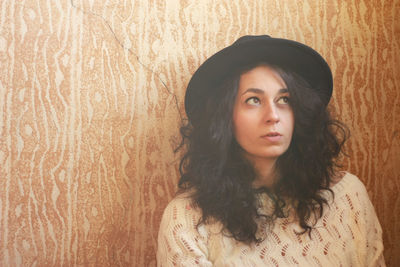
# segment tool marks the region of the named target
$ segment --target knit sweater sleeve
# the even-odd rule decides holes
[[[193,208],[189,199],[181,197],[177,197],[170,202],[166,208],[162,217],[158,237],[157,262],[157,267],[180,266],[202,266],[206,267],[213,265],[208,259],[207,240],[207,234],[204,227],[196,227],[201,214],[197,209]]]
[[[366,199],[365,204],[364,213],[366,225],[366,232],[367,262],[368,266],[386,266],[384,261],[383,250],[382,229],[376,214],[373,206],[364,187],[365,193],[364,195]]]
[[[358,253],[359,262],[364,266],[386,266],[383,255],[383,251],[382,230],[373,206],[370,200],[366,189],[364,185],[357,177],[353,176],[354,180],[347,192],[342,199],[348,203],[348,209],[352,215],[350,221],[348,222],[350,226],[350,230],[358,242],[357,255]]]

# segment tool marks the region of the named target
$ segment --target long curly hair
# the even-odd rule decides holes
[[[293,136],[288,150],[278,158],[275,168],[280,178],[273,188],[254,188],[252,185],[256,177],[256,171],[250,163],[243,155],[242,150],[234,137],[232,115],[241,74],[263,63],[258,62],[239,69],[228,77],[214,90],[214,94],[208,98],[202,111],[195,114],[187,124],[181,127],[182,142],[179,148],[186,148],[180,163],[180,176],[178,193],[189,192],[194,205],[201,209],[202,215],[198,225],[216,220],[220,222],[228,234],[238,241],[248,243],[259,242],[263,239],[257,236],[259,218],[264,218],[271,224],[274,219],[287,216],[283,210],[290,204],[295,211],[299,224],[303,230],[301,233],[311,232],[313,225],[311,217],[318,219],[322,216],[324,208],[328,203],[321,192],[327,190],[334,194],[329,188],[337,165],[336,159],[341,154],[343,145],[348,136],[348,128],[339,121],[332,119],[329,111],[319,95],[303,78],[293,72],[272,66],[284,80],[290,94],[289,102],[293,110],[295,121]],[[271,214],[262,214],[258,213],[257,194],[268,193],[275,206]]]

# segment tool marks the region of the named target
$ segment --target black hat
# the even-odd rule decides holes
[[[290,40],[277,38],[273,38],[267,35],[262,35],[258,36],[242,36],[231,45],[221,50],[210,57],[201,65],[193,75],[188,85],[185,97],[185,108],[189,121],[196,112],[202,112],[205,105],[205,101],[225,78],[239,68],[255,62],[264,62],[290,70],[296,73],[302,77],[309,83],[312,88],[318,92],[325,104],[328,104],[332,93],[333,84],[331,71],[327,63],[320,54],[310,47],[298,42]]]

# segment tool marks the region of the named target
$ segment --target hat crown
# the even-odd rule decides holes
[[[262,40],[271,39],[271,36],[267,35],[246,35],[237,39],[233,44],[233,45],[237,45],[252,41],[257,40]]]

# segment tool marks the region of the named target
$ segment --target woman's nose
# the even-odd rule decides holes
[[[275,123],[279,122],[279,116],[277,108],[273,103],[269,103],[265,105],[264,116],[264,121],[267,123]]]

